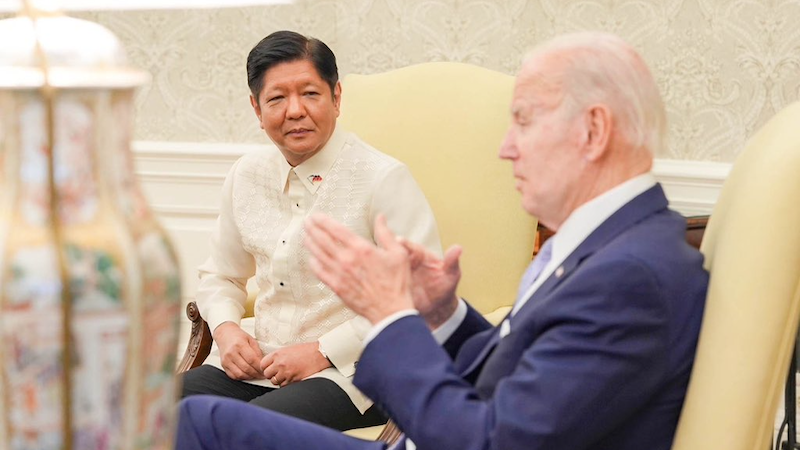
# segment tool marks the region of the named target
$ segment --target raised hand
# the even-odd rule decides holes
[[[452,315],[458,304],[458,299],[455,293],[461,275],[459,260],[462,250],[460,246],[453,246],[446,252],[443,259],[418,244],[403,240],[402,244],[406,249],[410,256],[412,278],[411,289],[414,305],[431,329],[435,329]]]
[[[409,255],[406,249],[396,238],[388,228],[385,217],[379,215],[375,224],[375,236],[378,246],[355,234],[345,226],[325,215],[315,214],[308,218],[305,225],[306,235],[305,244],[313,256],[310,265],[316,276],[336,293],[348,307],[374,324],[396,312],[413,308],[410,287],[411,273]]]

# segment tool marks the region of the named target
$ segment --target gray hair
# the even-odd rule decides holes
[[[644,149],[655,155],[664,150],[666,131],[666,111],[656,83],[645,62],[632,46],[616,35],[599,32],[580,32],[557,37],[534,48],[525,58],[525,63],[538,56],[555,57],[561,64],[563,71],[558,80],[550,80],[552,84],[559,86],[563,96],[562,105],[568,113],[575,114],[582,108],[598,103],[608,106],[618,120],[620,135],[635,149]]]

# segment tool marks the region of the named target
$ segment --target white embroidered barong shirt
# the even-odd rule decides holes
[[[264,354],[289,345],[318,341],[321,349],[335,366],[312,376],[331,379],[345,391],[362,414],[372,403],[352,385],[351,379],[363,346],[362,342],[371,325],[368,321],[349,310],[331,290],[314,276],[309,266],[310,254],[303,244],[305,219],[310,213],[321,212],[343,223],[360,236],[374,242],[373,228],[376,215],[384,213],[391,231],[441,254],[441,246],[433,214],[423,194],[405,165],[369,146],[351,133],[336,129],[325,147],[317,154],[295,167],[291,167],[275,146],[243,156],[234,164],[224,183],[220,213],[211,244],[211,255],[201,267],[196,301],[211,330],[227,320],[241,325],[245,331],[252,332]],[[254,276],[258,289],[254,310],[254,329],[250,330],[242,323],[247,297],[247,280]],[[205,363],[221,368],[218,350],[215,346]],[[269,380],[252,380],[253,384],[274,387]]]

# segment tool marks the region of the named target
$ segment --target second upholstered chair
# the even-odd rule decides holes
[[[498,158],[498,151],[510,121],[510,104],[514,81],[512,76],[468,64],[448,62],[435,62],[416,65],[374,75],[348,75],[343,82],[341,124],[378,149],[395,157],[408,165],[434,210],[444,249],[455,243],[463,245],[462,267],[463,273],[459,293],[481,312],[488,313],[514,301],[519,278],[530,260],[537,223],[522,210],[509,163]]]
[[[794,346],[800,308],[800,169],[800,103],[795,103],[780,112],[759,130],[736,161],[714,209],[701,246],[711,278],[696,360],[685,404],[672,450],[764,450],[768,448],[773,432],[773,423]]]

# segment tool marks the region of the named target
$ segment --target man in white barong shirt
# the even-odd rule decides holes
[[[312,213],[324,213],[339,220],[357,234],[373,241],[373,225],[378,214],[384,214],[394,232],[441,254],[437,229],[430,207],[406,166],[336,126],[342,94],[334,55],[322,41],[283,30],[267,36],[250,52],[247,65],[252,105],[260,124],[275,145],[242,157],[230,170],[223,188],[222,203],[209,259],[201,266],[196,302],[211,330],[216,344],[204,365],[185,373],[183,395],[210,394],[231,397],[340,430],[380,424],[386,417],[351,382],[370,322],[350,311],[331,290],[314,276],[309,266],[310,255],[303,245],[305,218]],[[247,297],[246,282],[254,275],[259,289],[254,308],[254,321],[242,320]],[[254,329],[246,332],[247,324],[254,322]]]

